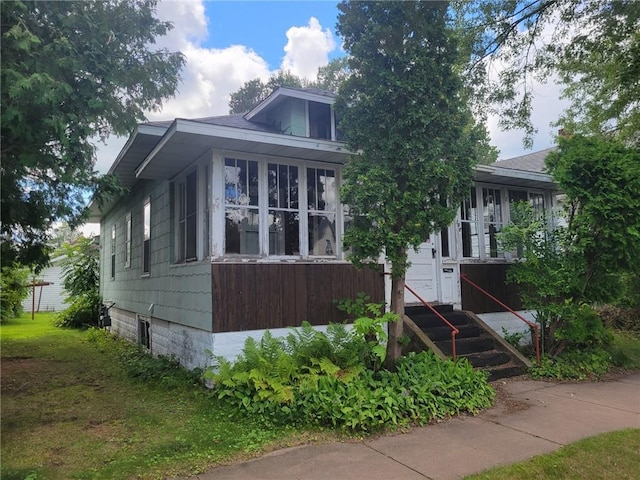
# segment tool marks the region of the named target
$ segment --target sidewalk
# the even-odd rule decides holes
[[[562,446],[590,436],[631,427],[640,429],[640,371],[604,383],[563,384],[526,380],[514,380],[497,383],[502,392],[495,406],[476,417],[461,417],[416,429],[406,434],[393,434],[360,442],[302,446],[278,451],[252,461],[214,469],[191,480],[225,480],[256,479],[272,480],[381,479],[408,480],[425,478],[435,480],[458,479],[500,464],[510,464],[528,459],[533,456],[553,451]]]

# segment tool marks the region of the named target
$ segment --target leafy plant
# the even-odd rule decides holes
[[[370,348],[355,328],[347,332],[344,325],[330,325],[326,334],[316,331],[306,323],[301,329],[284,338],[274,338],[268,331],[260,341],[248,338],[242,353],[234,364],[222,358],[217,358],[217,366],[204,374],[214,385],[218,398],[226,400],[239,408],[270,422],[290,424],[300,423],[343,428],[352,431],[367,431],[412,423],[423,423],[432,419],[467,411],[474,413],[492,403],[493,391],[487,383],[485,374],[475,371],[466,360],[442,362],[430,353],[412,354],[398,362],[397,372],[364,368],[361,354]],[[351,352],[344,355],[336,352]]]
[[[365,342],[367,350],[364,360],[366,367],[376,371],[380,369],[384,364],[387,352],[386,345],[388,337],[387,328],[388,323],[398,321],[398,315],[391,312],[384,312],[384,304],[369,303],[370,297],[362,292],[357,295],[356,300],[348,299],[341,299],[337,301],[337,308],[347,313],[352,317],[354,330]]]
[[[502,335],[505,341],[514,347],[519,349],[521,346],[521,342],[522,340],[528,332],[517,332],[509,333],[505,327],[501,327]]]
[[[542,356],[540,366],[535,365],[531,368],[530,373],[533,378],[552,378],[562,380],[582,380],[592,377],[600,377],[610,370],[612,362],[611,354],[606,350],[600,347],[585,348],[587,349],[567,350],[559,357]]]
[[[29,270],[18,265],[8,267],[2,267],[0,274],[0,323],[3,323],[20,315],[22,311],[22,302],[29,294],[28,284]]]
[[[90,239],[83,237],[78,237],[73,244],[63,244],[63,250],[66,257],[62,264],[63,284],[68,297],[64,300],[71,305],[56,316],[55,325],[61,327],[78,328],[84,326],[97,324],[102,300],[99,294],[99,247]]]

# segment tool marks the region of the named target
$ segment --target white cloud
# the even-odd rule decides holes
[[[331,32],[328,28],[323,30],[319,22],[315,17],[311,17],[307,26],[299,27],[291,27],[286,33],[289,42],[284,46],[285,55],[281,65],[281,69],[289,71],[294,74],[307,79],[315,79],[317,74],[318,67],[328,64],[328,54],[336,48],[336,43]]]
[[[185,1],[163,1],[158,4],[157,13],[158,19],[172,21],[174,27],[167,36],[157,39],[156,46],[174,51],[180,51],[185,55],[186,63],[181,74],[182,78],[175,97],[164,102],[160,111],[147,113],[149,120],[170,120],[174,118],[194,118],[228,114],[230,95],[248,81],[257,78],[267,80],[272,73],[267,62],[248,46],[232,45],[225,48],[206,48],[201,46],[208,36],[208,22],[202,0]],[[281,67],[305,78],[315,78],[318,67],[328,63],[328,53],[337,47],[329,29],[323,30],[317,18],[311,17],[307,26],[291,27],[286,34],[289,41],[284,48],[285,54]],[[109,168],[127,139],[111,136],[106,145],[98,144],[96,168],[104,174]]]

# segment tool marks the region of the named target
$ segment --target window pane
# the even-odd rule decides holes
[[[143,210],[143,223],[144,227],[143,234],[144,241],[143,242],[143,273],[150,273],[150,203],[145,203]]]
[[[258,171],[257,162],[237,159],[225,159],[225,200],[227,204],[246,205],[258,205]]]
[[[196,236],[197,226],[196,222],[197,216],[194,214],[188,217],[186,221],[186,243],[185,260],[193,260],[197,258],[196,241]]]
[[[313,211],[325,211],[336,212],[337,203],[335,177],[335,170],[323,169],[307,168],[307,183],[308,201],[309,209]]]
[[[273,255],[300,255],[299,242],[299,216],[297,212],[269,210],[269,253]]]
[[[308,214],[309,241],[309,254],[313,256],[336,256],[335,215]]]
[[[257,209],[235,208],[229,207],[225,209],[225,253],[256,255],[260,253],[259,243],[260,239],[259,230],[259,217]]]

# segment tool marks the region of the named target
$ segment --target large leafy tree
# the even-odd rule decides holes
[[[347,78],[348,74],[347,57],[343,57],[332,60],[326,65],[319,67],[316,81],[310,81],[295,75],[287,71],[279,71],[265,82],[258,78],[246,82],[235,92],[231,94],[229,105],[231,114],[247,112],[256,105],[263,100],[277,88],[282,86],[297,87],[314,87],[324,89],[333,92],[337,92],[339,85]]]
[[[178,86],[178,75],[184,61],[182,54],[154,47],[155,39],[168,31],[172,25],[154,18],[156,0],[131,1],[112,0],[108,1],[14,1],[1,3],[1,168],[2,208],[1,215],[2,257],[4,265],[19,261],[26,265],[43,265],[47,259],[48,230],[54,221],[67,220],[72,224],[80,218],[87,196],[101,183],[94,169],[95,159],[94,138],[127,133],[145,117],[144,112],[159,109],[163,100],[172,96]]]
[[[279,71],[265,82],[258,78],[245,82],[242,87],[235,92],[231,94],[229,105],[231,114],[244,113],[250,110],[269,95],[275,89],[282,86],[298,87],[302,87],[306,84],[304,80],[288,71]]]
[[[640,152],[614,139],[575,135],[568,138],[560,138],[558,149],[547,156],[547,166],[565,196],[566,223],[550,230],[545,219],[537,218],[528,204],[519,207],[522,214],[514,215],[514,223],[504,228],[501,239],[507,248],[519,248],[525,261],[515,263],[508,272],[511,280],[523,285],[522,294],[524,307],[537,311],[537,317],[542,327],[545,351],[553,355],[558,354],[566,347],[581,348],[598,345],[607,339],[597,316],[586,305],[616,301],[624,292],[624,282],[631,284],[640,276],[640,186]]]
[[[418,246],[432,233],[448,226],[454,218],[457,206],[470,186],[478,141],[486,140],[485,128],[476,126],[466,100],[466,94],[460,74],[461,56],[448,14],[449,5],[444,2],[344,2],[339,4],[338,31],[343,37],[351,74],[339,90],[337,106],[343,117],[341,124],[351,151],[360,153],[347,160],[341,199],[349,205],[355,217],[345,236],[345,243],[354,247],[351,259],[358,263],[377,258],[383,252],[391,265],[392,285],[391,310],[402,318],[404,314],[404,294],[405,274],[408,267],[407,250]],[[396,340],[402,335],[403,324],[401,320],[390,326],[387,358],[391,363],[400,356],[400,346]]]
[[[499,116],[502,128],[522,128],[526,131],[525,144],[530,144],[534,129],[531,120],[531,103],[534,95],[533,80],[550,80],[555,74],[564,86],[563,94],[570,102],[570,106],[557,124],[569,127],[572,131],[585,134],[614,133],[622,140],[637,145],[640,141],[640,68],[640,2],[632,0],[478,0],[473,1],[461,0],[455,2],[460,31],[465,32],[467,41],[476,48],[468,77],[474,80],[477,90]]]

